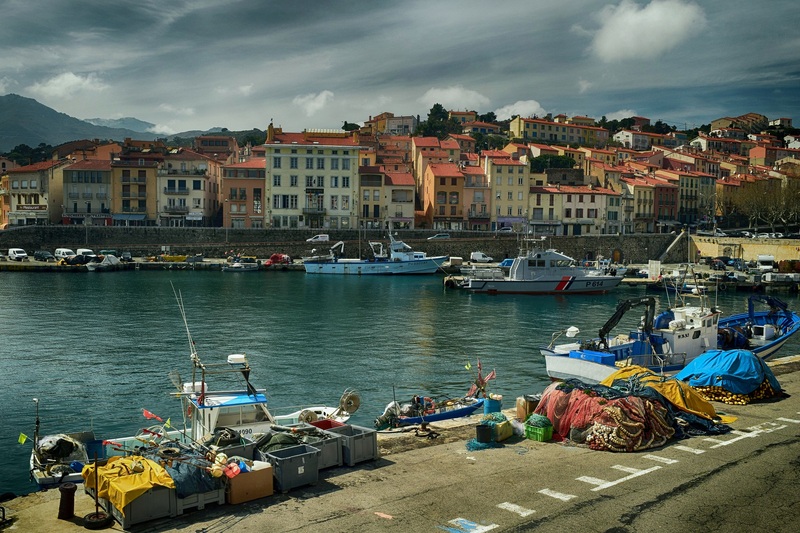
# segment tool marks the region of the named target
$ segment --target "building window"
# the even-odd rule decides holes
[[[297,187],[298,185],[298,176],[296,175],[291,175],[290,178],[290,187]]]
[[[320,170],[324,170],[325,168],[325,159],[323,158],[317,158],[317,169]]]
[[[351,166],[350,159],[344,158],[346,159],[342,159],[342,170],[350,170]],[[347,154],[347,151],[345,151],[345,154]]]
[[[572,218],[572,209],[570,208],[566,208],[564,212],[565,214],[565,218],[570,219],[568,218]]]
[[[330,166],[331,170],[339,170],[339,159],[337,158],[332,158],[331,160],[331,164]]]
[[[305,169],[310,170],[314,168],[313,165],[313,161],[315,160],[311,157],[307,157],[306,159],[305,157]]]
[[[298,158],[296,157],[290,157],[290,168],[293,169],[297,169],[298,167]]]
[[[330,181],[331,185],[329,185],[333,188],[338,188],[338,176],[331,176]]]
[[[277,168],[275,169],[281,168],[281,158],[276,156],[277,157],[273,157],[273,168]]]
[[[281,185],[281,176],[279,175],[273,175],[273,187],[280,187]]]
[[[348,176],[342,176],[342,187],[345,188],[349,188],[350,186],[350,177]]]

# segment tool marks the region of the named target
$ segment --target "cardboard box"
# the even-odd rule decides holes
[[[271,465],[267,465],[266,467],[248,472],[239,474],[229,480],[226,495],[227,502],[230,504],[237,504],[273,495],[273,469]]]
[[[521,396],[516,399],[516,418],[522,422],[525,422],[530,415],[534,412],[538,404],[538,400],[525,396]]]

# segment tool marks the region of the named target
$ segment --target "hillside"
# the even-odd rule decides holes
[[[42,143],[54,146],[70,141],[82,139],[106,139],[123,140],[127,137],[145,140],[155,139],[158,135],[129,129],[98,126],[56,111],[32,99],[13,94],[0,96],[0,153],[6,153],[19,144],[35,147]]]

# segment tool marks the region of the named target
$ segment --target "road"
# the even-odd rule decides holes
[[[640,453],[610,453],[557,443],[541,443],[512,437],[501,448],[468,452],[465,443],[474,433],[474,427],[440,428],[440,443],[417,437],[417,446],[407,452],[390,446],[380,460],[324,471],[316,485],[235,506],[212,506],[171,519],[163,519],[143,524],[137,531],[213,532],[296,532],[447,531],[457,533],[536,531],[575,531],[629,533],[688,531],[718,532],[800,531],[800,360],[774,368],[779,381],[790,397],[738,407],[714,402],[716,409],[737,417],[732,433],[711,437],[693,437]],[[58,507],[57,493],[52,491],[6,502],[5,506],[17,516],[17,530],[35,532],[82,530],[79,517],[70,522],[54,520]],[[79,490],[75,514],[80,517],[94,509],[92,501]]]

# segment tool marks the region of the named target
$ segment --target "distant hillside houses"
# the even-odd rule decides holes
[[[651,123],[646,117],[633,117],[630,127],[612,134],[589,116],[515,117],[505,122],[486,122],[476,111],[450,111],[448,116],[463,128],[442,138],[413,135],[420,118],[384,112],[370,117],[355,131],[309,129],[293,133],[269,123],[263,143],[239,145],[235,137],[223,134],[197,136],[190,148],[171,147],[163,141],[126,138],[122,142],[77,141],[57,147],[51,161],[21,166],[0,157],[0,227],[36,224],[67,224],[109,226],[221,227],[252,230],[306,228],[319,231],[360,228],[453,231],[497,231],[504,228],[544,235],[589,235],[667,232],[689,225],[748,225],[771,217],[755,198],[772,205],[800,204],[800,144],[796,135],[780,138],[763,130],[769,125],[791,128],[791,119],[770,120],[756,113],[714,120],[710,131],[690,139],[680,131],[661,134],[644,131]],[[800,221],[798,207],[785,206],[774,223]],[[476,139],[489,134],[506,142],[502,147],[478,146]]]

